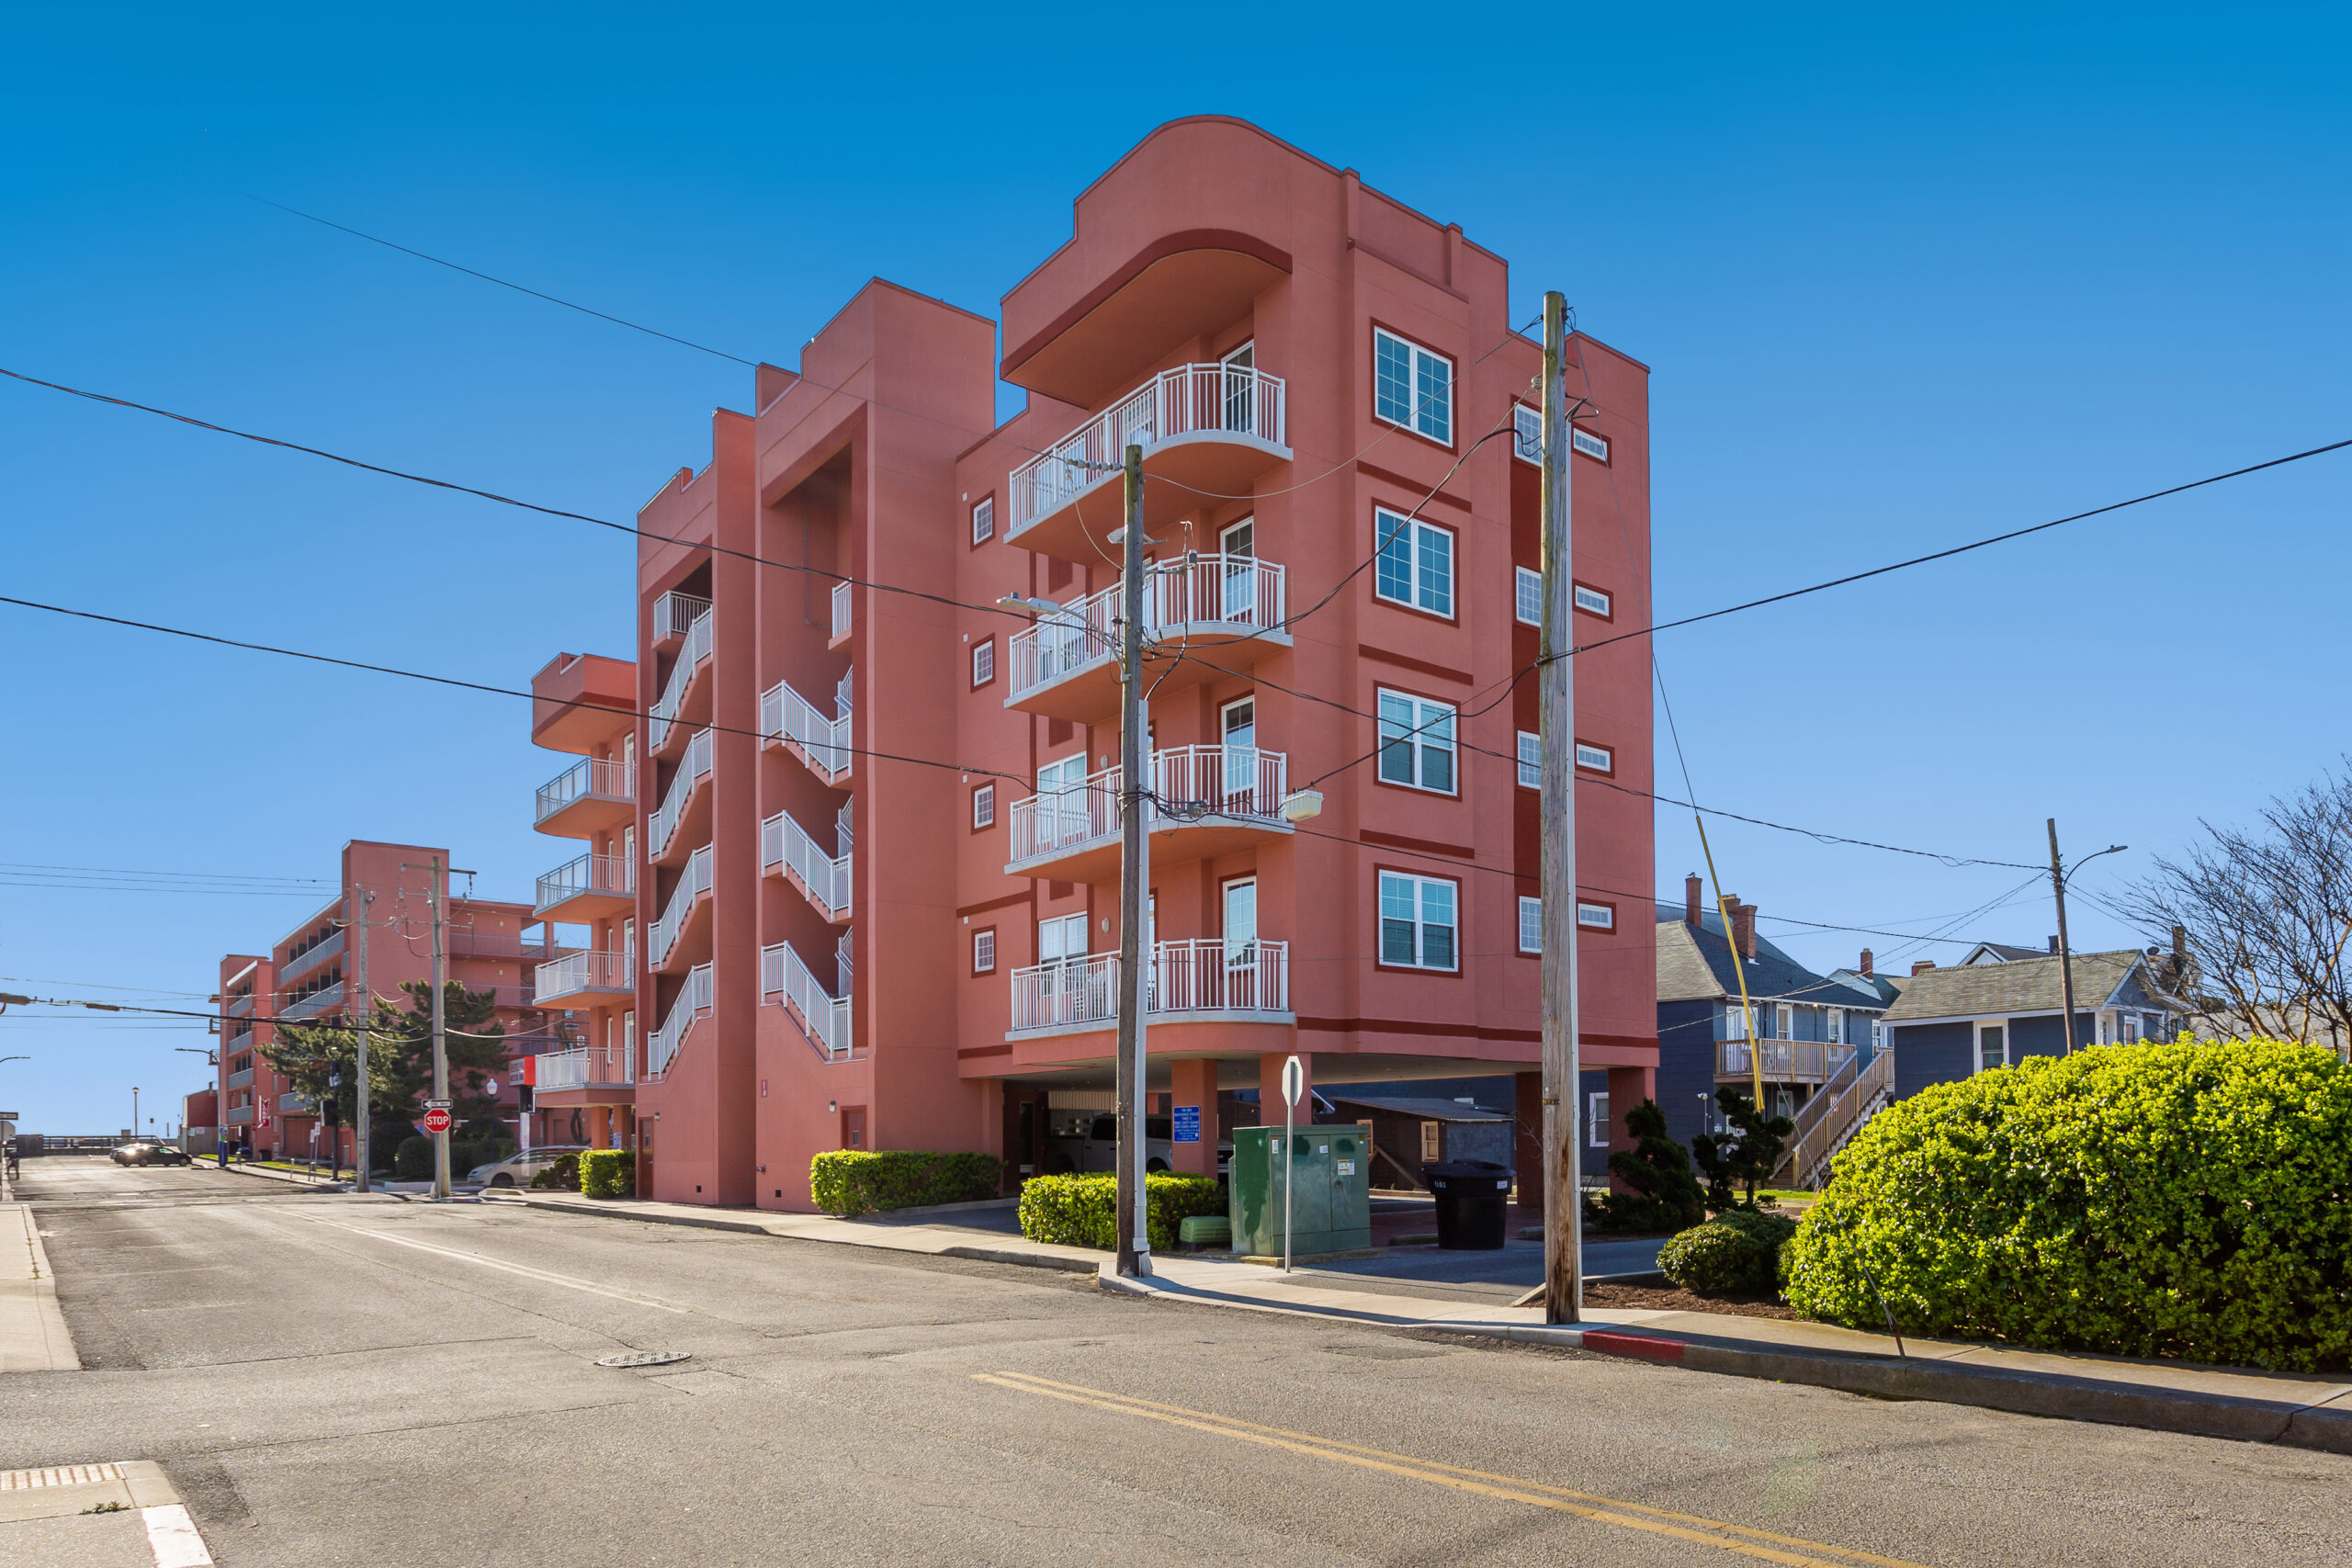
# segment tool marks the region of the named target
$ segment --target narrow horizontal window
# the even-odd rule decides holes
[[[1615,930],[1615,909],[1609,904],[1579,901],[1577,908],[1577,919],[1579,927],[1591,930],[1609,931]]]
[[[1570,445],[1577,451],[1604,463],[1609,461],[1610,445],[1605,439],[1579,428],[1571,427]]]
[[[1578,768],[1604,773],[1613,773],[1613,753],[1610,749],[1578,741],[1575,748],[1576,763]]]
[[[1604,617],[1612,615],[1612,596],[1604,591],[1578,582],[1574,585],[1574,604],[1578,610]]]

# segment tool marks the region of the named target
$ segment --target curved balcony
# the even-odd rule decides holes
[[[560,837],[585,838],[620,827],[633,818],[635,808],[634,765],[620,759],[582,759],[537,789],[535,803],[535,829]]]
[[[1187,554],[1174,560],[1150,565],[1146,570],[1145,658],[1154,691],[1188,686],[1218,677],[1220,671],[1174,658],[1179,647],[1205,654],[1223,649],[1217,663],[1244,669],[1268,649],[1291,646],[1290,633],[1281,628],[1285,611],[1283,567],[1251,556]],[[1012,636],[1009,647],[1011,678],[1006,707],[1082,723],[1100,722],[1115,715],[1120,697],[1117,666],[1119,624],[1124,615],[1124,584],[1115,584],[1068,605]]]
[[[669,863],[672,851],[686,849],[702,837],[707,827],[708,797],[699,787],[708,779],[712,767],[712,736],[708,729],[698,730],[688,743],[660,806],[648,822],[648,858],[655,863]],[[682,835],[681,829],[693,829]]]
[[[1223,855],[1295,830],[1280,813],[1286,792],[1286,757],[1254,748],[1206,745],[1161,750],[1152,757],[1153,806],[1148,827],[1153,867]],[[1122,768],[1102,770],[1069,790],[1021,799],[1012,807],[1010,874],[1090,883],[1115,878],[1120,863]]]
[[[829,1061],[848,1059],[853,1053],[851,997],[833,997],[817,979],[788,942],[762,949],[762,999],[785,1006],[820,1055]]]
[[[1209,1021],[1295,1022],[1287,998],[1287,942],[1256,940],[1233,944],[1213,938],[1154,943],[1143,1003],[1150,1022]],[[1013,970],[1011,979],[1011,1038],[1113,1028],[1117,1023],[1120,955],[1107,953]]]
[[[707,919],[698,920],[696,915],[707,913],[712,885],[713,850],[707,843],[693,852],[649,935],[648,962],[652,970],[666,972],[689,951],[684,942],[690,928],[700,937]],[[698,945],[707,948],[707,937]]]
[[[761,727],[763,746],[776,746],[797,757],[829,784],[844,788],[853,772],[851,678],[845,671],[836,687],[832,716],[829,717],[786,682],[780,681],[762,694]]]
[[[627,856],[586,853],[537,878],[534,911],[536,919],[582,923],[601,916],[628,914],[635,903],[634,868]]]
[[[570,998],[570,1005],[634,997],[633,962],[629,953],[587,950],[570,954],[535,966],[537,1003],[550,1007]]]
[[[1113,554],[1106,536],[1123,523],[1122,467],[1126,446],[1141,445],[1148,481],[1143,490],[1146,529],[1199,514],[1204,494],[1248,495],[1256,478],[1293,456],[1286,443],[1286,387],[1283,379],[1249,367],[1195,363],[1163,371],[1011,475],[1008,543],[1073,560],[1094,561]]]
[[[826,853],[787,812],[780,811],[762,823],[762,874],[782,876],[799,889],[830,923],[844,923],[851,918],[853,854],[846,849],[837,856]]]
[[[681,643],[680,649],[662,691],[649,713],[649,746],[656,755],[669,756],[673,741],[685,728],[707,723],[711,704],[709,684],[698,678],[707,667],[713,651],[713,614],[707,608],[695,615]]]

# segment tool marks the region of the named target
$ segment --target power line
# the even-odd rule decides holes
[[[151,876],[226,883],[299,883],[325,886],[325,879],[248,874],[196,874],[130,868],[104,868],[50,864],[40,863],[0,863],[0,872],[65,873]]]

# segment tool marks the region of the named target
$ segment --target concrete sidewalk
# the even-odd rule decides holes
[[[1104,1287],[1149,1299],[1321,1318],[1359,1326],[1447,1333],[1573,1348],[1728,1375],[1812,1384],[1884,1397],[1935,1400],[2018,1412],[2352,1453],[2352,1378],[2301,1376],[1938,1340],[1903,1339],[1815,1323],[1708,1313],[1590,1309],[1575,1327],[1545,1325],[1540,1308],[1510,1308],[1466,1289],[1449,1298],[1427,1280],[1385,1281],[1372,1272],[1304,1267],[1293,1273],[1205,1254],[1157,1256],[1149,1279],[1118,1280],[1101,1251],[1041,1245],[999,1230],[1001,1202],[854,1220],[628,1200],[593,1201],[565,1192],[492,1193],[489,1201],[576,1214],[676,1224],[1097,1274]]]
[[[81,1365],[62,1312],[32,1209],[22,1201],[0,1201],[0,1374],[21,1371],[81,1371]]]

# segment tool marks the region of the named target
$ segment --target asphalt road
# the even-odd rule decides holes
[[[2352,1557],[2352,1459],[1728,1379],[1575,1353],[1469,1344],[1108,1295],[1082,1277],[510,1208],[292,1192],[236,1174],[28,1161],[22,1195],[35,1203],[64,1310],[89,1371],[12,1375],[0,1387],[0,1468],[138,1458],[163,1460],[223,1565],[396,1565],[1068,1564],[2338,1564]],[[595,1359],[639,1349],[690,1352],[673,1367],[613,1371]]]

